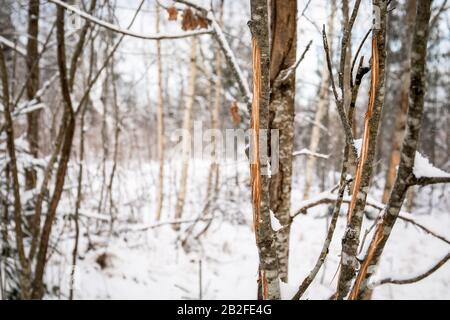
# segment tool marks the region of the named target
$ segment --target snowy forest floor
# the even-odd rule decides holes
[[[136,161],[118,168],[113,190],[114,209],[109,211],[109,199],[98,210],[101,191],[102,167],[91,165],[85,181],[85,192],[80,212],[80,245],[74,284],[76,299],[197,299],[201,297],[205,299],[255,299],[258,259],[251,219],[250,193],[248,186],[248,167],[246,163],[221,165],[219,195],[215,204],[205,210],[207,182],[209,163],[191,161],[186,202],[182,219],[192,221],[181,224],[181,232],[175,232],[170,224],[158,226],[155,217],[157,191],[158,163],[140,164]],[[448,253],[448,244],[425,233],[416,227],[403,221],[398,221],[383,256],[377,277],[408,278],[422,273]],[[289,285],[282,285],[283,299],[289,299],[312,268],[322,248],[328,222],[326,205],[321,205],[296,218],[293,223],[290,245]],[[61,218],[74,211],[77,169],[73,164],[67,185],[74,191],[65,193],[58,220],[53,230],[54,248],[46,275],[46,282],[52,294],[46,297],[52,299],[68,297],[74,238],[74,221]],[[373,299],[450,299],[450,264],[446,264],[428,278],[412,285],[382,285],[374,291]],[[449,187],[439,186],[433,190],[429,187],[420,189],[416,194],[413,216],[432,230],[448,238],[450,227],[450,215],[448,211]],[[327,299],[334,293],[336,286],[341,240],[344,231],[346,206],[343,207],[326,262],[303,299]],[[173,221],[180,162],[166,162],[165,197],[161,222]],[[298,159],[295,164],[292,204],[293,212],[302,199],[302,174],[303,160]],[[195,236],[203,230],[209,221],[200,221],[192,228],[193,221],[203,214],[212,218],[210,228],[196,240]],[[381,179],[375,178],[370,196],[380,200]],[[374,221],[365,219],[362,235]],[[109,177],[112,164],[108,164],[105,177]],[[180,243],[188,237],[184,248]],[[111,215],[114,221],[111,233]],[[236,181],[236,171],[240,175]]]

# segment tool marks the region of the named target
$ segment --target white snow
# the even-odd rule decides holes
[[[94,180],[86,192],[80,216],[81,235],[89,231],[93,249],[88,250],[87,236],[82,237],[75,281],[75,298],[80,299],[191,299],[199,297],[199,260],[202,264],[203,299],[256,299],[258,256],[252,224],[252,214],[249,189],[245,182],[248,178],[248,166],[246,162],[238,165],[239,187],[235,183],[235,165],[221,166],[221,186],[217,207],[211,214],[214,218],[208,231],[198,241],[191,237],[186,249],[180,245],[192,223],[182,224],[181,236],[169,225],[173,218],[180,163],[172,160],[166,167],[166,196],[160,226],[154,219],[158,163],[150,163],[140,166],[135,162],[119,167],[114,196],[118,210],[115,222],[116,233],[107,238],[109,222],[97,219],[111,215],[107,212],[96,213],[100,185],[99,181]],[[440,259],[448,252],[448,244],[399,219],[393,231],[380,264],[378,278],[403,278],[415,275]],[[328,208],[326,204],[309,209],[308,214],[296,217],[292,225],[290,244],[289,283],[280,283],[283,299],[290,299],[314,265],[323,245],[329,219],[324,218]],[[395,285],[385,285],[375,288],[374,299],[450,299],[450,264],[446,264],[431,276],[415,284],[401,286]],[[308,299],[328,299],[335,290],[341,243],[345,227],[345,217],[340,215],[327,260],[303,298]],[[58,251],[63,255],[53,254],[45,280],[50,284],[61,287],[61,299],[67,295],[74,235],[61,230],[69,230],[62,219],[58,219],[54,234],[64,234],[58,245]],[[183,220],[194,222],[203,208],[206,195],[207,164],[199,161],[192,163]],[[428,209],[427,188],[423,189],[417,203],[427,204],[416,209],[413,215],[416,220],[442,235],[449,237],[450,221],[445,202],[441,201],[437,192],[433,195],[437,204],[432,215]],[[294,209],[306,203],[301,201],[303,184],[301,180],[294,179],[292,202]],[[107,267],[103,270],[95,260],[105,252],[110,255]],[[321,193],[313,190],[317,196],[308,201],[337,196],[328,191]],[[73,204],[65,199],[61,205],[65,212],[69,212]],[[200,221],[194,229],[194,235],[206,225],[207,221]],[[90,163],[88,167],[91,176],[98,170],[99,166]],[[365,218],[362,233],[374,222]],[[275,230],[279,225],[278,220],[271,214],[272,224]],[[74,183],[77,175],[70,175],[68,184]],[[346,213],[347,205],[343,204],[342,213]],[[374,198],[381,191],[375,190]],[[47,298],[58,298],[56,294]],[[380,205],[371,198],[375,205]]]
[[[415,163],[413,171],[414,175],[416,178],[425,177],[432,177],[430,178],[439,177],[450,177],[450,173],[448,173],[434,166],[431,163],[428,158],[424,157],[423,155],[418,152],[416,152],[415,157]]]
[[[270,216],[272,229],[276,232],[283,228],[279,221],[276,217],[272,210],[270,210]]]

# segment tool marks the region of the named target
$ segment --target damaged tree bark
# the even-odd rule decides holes
[[[253,86],[253,98],[251,112],[251,139],[250,170],[252,197],[254,227],[259,256],[259,267],[258,298],[266,300],[281,299],[279,278],[278,261],[275,246],[275,240],[270,218],[269,186],[267,154],[263,154],[268,151],[267,131],[268,125],[270,90],[270,57],[269,34],[269,10],[267,1],[250,0],[251,20],[249,24],[252,35]]]
[[[364,210],[373,172],[373,164],[375,157],[378,130],[381,112],[384,100],[385,88],[385,65],[386,57],[385,42],[387,10],[387,0],[373,0],[374,12],[374,26],[372,32],[372,57],[371,62],[372,74],[368,108],[365,116],[362,148],[354,181],[352,193],[352,200],[348,212],[347,227],[342,242],[342,248],[339,278],[336,299],[343,299],[347,296],[358,267],[358,262],[356,258],[359,244],[359,240]]]
[[[271,1],[271,27],[270,78],[271,88],[269,114],[269,130],[275,129],[279,130],[279,162],[278,171],[270,177],[270,208],[283,227],[276,233],[276,248],[279,265],[280,279],[287,284],[288,278],[289,245],[290,229],[290,217],[292,178],[292,165],[294,137],[295,95],[295,71],[291,72],[289,77],[285,79],[282,72],[295,65],[296,60],[297,36],[296,30],[297,10],[297,0],[289,0],[285,1]]]
[[[402,146],[402,150],[398,172],[389,200],[371,242],[364,260],[362,264],[350,296],[351,299],[362,299],[370,297],[371,290],[367,285],[370,278],[374,273],[386,243],[398,216],[405,198],[406,193],[409,187],[417,182],[413,172],[415,156],[418,145],[424,107],[424,103],[426,80],[425,73],[427,50],[427,43],[429,31],[429,23],[431,12],[431,6],[432,0],[422,0],[417,2],[417,15],[411,55],[411,79],[409,96],[410,101],[406,123],[406,131]]]

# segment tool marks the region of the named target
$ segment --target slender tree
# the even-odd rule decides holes
[[[270,178],[270,208],[283,227],[276,235],[276,246],[281,280],[287,283],[288,277],[291,197],[292,181],[292,165],[294,140],[295,86],[295,72],[290,72],[288,77],[285,77],[285,71],[295,65],[297,48],[297,0],[289,0],[285,1],[271,1],[270,16],[271,26],[270,75],[270,83],[271,89],[268,122],[269,130],[279,130],[279,150],[271,150],[272,153],[278,152],[278,170]],[[277,157],[273,154],[272,159]]]
[[[195,93],[197,76],[197,51],[198,39],[193,36],[191,46],[191,52],[189,68],[188,90],[187,91],[186,101],[183,124],[183,132],[190,135],[192,130],[192,116],[195,97]],[[183,147],[182,162],[180,180],[177,200],[175,212],[175,220],[181,219],[185,202],[187,182],[189,167],[191,142],[189,138],[186,135],[183,139]],[[180,230],[180,224],[173,224],[173,228],[176,230]]]
[[[253,84],[253,98],[251,110],[251,158],[250,170],[254,227],[259,256],[259,265],[258,298],[263,299],[280,299],[279,272],[274,233],[271,225],[268,169],[267,155],[268,141],[267,137],[270,96],[270,68],[269,25],[269,10],[267,1],[250,0],[251,20],[249,24],[252,35]]]

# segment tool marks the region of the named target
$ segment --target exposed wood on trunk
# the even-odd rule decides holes
[[[411,66],[410,101],[406,123],[406,130],[402,145],[402,152],[397,176],[388,202],[380,223],[378,224],[364,260],[361,266],[350,296],[351,299],[362,299],[371,296],[371,290],[367,285],[371,275],[374,273],[388,238],[399,214],[409,186],[413,183],[414,178],[413,171],[416,152],[418,145],[424,107],[425,87],[425,73],[427,50],[427,43],[429,31],[429,23],[431,12],[431,6],[432,0],[424,0],[417,3],[417,15],[412,47],[411,58]]]
[[[342,249],[340,269],[336,299],[344,299],[348,293],[358,265],[356,257],[359,244],[359,240],[363,216],[363,211],[365,207],[368,192],[373,173],[373,164],[375,156],[378,130],[381,112],[384,100],[385,86],[385,62],[386,56],[385,45],[385,41],[387,10],[387,1],[383,0],[374,0],[373,5],[379,8],[380,17],[374,17],[374,28],[372,34],[372,74],[368,108],[365,117],[362,147],[361,154],[359,160],[352,193],[352,200],[348,212],[348,224],[342,242]],[[380,29],[375,29],[378,21]]]
[[[288,279],[290,222],[291,193],[292,183],[292,165],[294,140],[295,92],[295,70],[287,77],[283,77],[284,72],[296,64],[297,40],[296,24],[297,16],[297,0],[290,0],[286,1],[271,1],[271,36],[270,69],[271,90],[269,112],[269,130],[278,130],[278,142],[279,150],[270,150],[274,153],[278,151],[278,170],[270,178],[270,208],[284,228],[276,233],[276,249],[278,256],[280,279],[287,283]]]
[[[259,256],[259,267],[258,298],[266,300],[281,299],[278,264],[274,234],[272,229],[270,216],[268,164],[263,152],[267,152],[268,143],[267,136],[270,95],[270,79],[269,10],[267,1],[250,0],[251,20],[249,24],[252,35],[253,86],[253,98],[251,112],[251,156],[250,173],[254,227]]]

